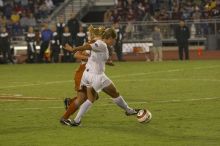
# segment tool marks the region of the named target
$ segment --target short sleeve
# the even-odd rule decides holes
[[[104,42],[102,42],[98,40],[99,41],[97,41],[94,43],[90,44],[92,48],[93,51],[98,52],[103,52],[105,49],[104,50],[105,46],[103,43]]]

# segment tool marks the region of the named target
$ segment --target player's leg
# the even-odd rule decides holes
[[[84,92],[81,91],[77,93],[77,97],[72,99],[74,100],[69,104],[68,108],[64,114],[63,117],[64,119],[68,119],[70,116],[71,115],[74,113],[75,113],[82,103],[86,101],[86,96]]]
[[[103,91],[107,94],[112,97],[113,101],[120,107],[125,110],[127,116],[128,115],[133,115],[137,113],[138,111],[138,109],[136,110],[128,106],[128,105],[121,95],[119,93],[115,87],[113,83],[111,83],[111,84],[103,89]]]
[[[179,59],[182,60],[183,60],[183,49],[182,44],[179,44],[179,51],[178,49],[179,53]]]
[[[71,125],[71,120],[69,120],[69,117],[76,112],[82,103],[85,102],[86,98],[87,100],[86,91],[86,90],[84,89],[81,90],[77,92],[77,97],[72,99],[72,101],[69,105],[66,111],[62,117],[61,116],[60,123],[67,125]]]
[[[87,87],[87,98],[88,98],[81,106],[75,118],[73,124],[72,122],[72,126],[78,126],[80,124],[82,116],[87,112],[92,105],[95,100],[96,100],[96,96],[97,92],[91,87]]]
[[[84,94],[82,95],[83,97],[86,92],[85,90],[83,93],[82,89],[83,90],[80,85],[82,76],[85,69],[85,66],[81,64],[78,69],[74,75],[74,80],[75,90],[77,93],[77,97],[73,97],[75,98],[65,98],[64,102],[66,109],[68,108],[70,104],[76,100],[76,99],[78,97],[82,97],[81,96],[80,94]]]
[[[188,43],[186,43],[184,47],[185,59],[185,60],[189,60],[189,52]]]
[[[162,61],[163,59],[163,52],[162,47],[158,47],[159,51],[158,49],[159,57],[159,61]]]
[[[154,61],[157,61],[158,56],[157,55],[157,47],[153,47],[153,49]]]

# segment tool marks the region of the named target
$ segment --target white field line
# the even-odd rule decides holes
[[[22,100],[57,100],[57,98],[43,97],[32,97],[18,96],[14,95],[16,96],[10,95],[4,96],[6,95],[2,96],[0,93],[0,100],[4,100],[2,99],[11,100],[17,100],[15,99]],[[9,98],[7,99],[5,98]]]
[[[192,68],[196,70],[204,69],[215,68],[220,67],[220,65],[211,65],[213,66],[202,67],[198,67]]]
[[[160,73],[164,73],[177,72],[185,70],[183,69],[174,69],[170,70],[158,71],[143,73],[137,73],[122,75],[118,75],[112,76],[110,77],[114,79],[117,78],[126,77],[135,76],[148,75]]]
[[[15,87],[25,87],[34,86],[45,85],[56,84],[65,83],[74,82],[71,80],[68,80],[64,81],[56,81],[48,82],[34,83],[22,85],[16,85],[10,86],[0,87],[0,89],[17,88]]]
[[[153,74],[162,73],[166,73],[175,72],[184,71],[184,69],[170,69],[172,70],[157,71],[151,72],[141,73],[137,73],[122,75],[115,75],[110,77],[113,79],[115,79],[123,77],[134,76],[148,75]],[[74,82],[71,80],[68,80],[64,81],[55,81],[49,82],[33,83],[21,85],[16,85],[1,87],[0,88],[1,89],[15,88],[20,87],[27,87],[32,86],[47,85],[54,84],[67,83]],[[197,69],[195,70],[202,69],[213,68],[220,67],[220,65],[212,65],[214,66],[200,67],[196,67],[191,69]]]
[[[220,99],[220,97],[212,97],[208,98],[204,98],[190,99],[181,100],[181,99],[164,100],[158,101],[148,101],[150,102],[145,101],[129,102],[129,105],[143,104],[150,103],[177,103],[190,102],[201,101],[216,100]],[[1,111],[10,111],[14,110],[12,111],[17,110],[36,110],[51,109],[61,109],[65,107],[63,106],[56,106],[52,107],[48,107],[42,108],[38,107],[28,108],[18,108],[14,109],[16,108],[10,109],[1,109]],[[104,104],[94,105],[95,106],[103,107],[115,105],[114,103],[108,103]],[[54,101],[56,100],[52,100],[50,101]]]
[[[181,80],[192,81],[204,81],[211,82],[209,81],[214,82],[220,82],[220,80],[214,79],[183,79],[179,78],[175,79],[175,78],[166,79],[154,78],[149,79],[151,78],[147,79],[140,79],[142,80],[134,79],[119,79],[115,81],[125,82],[129,82],[132,81],[136,82],[140,82],[148,80],[154,80],[169,81],[177,81]],[[37,83],[22,85],[17,85],[2,87],[0,87],[0,89],[6,89],[11,88],[24,87],[35,86],[46,85],[57,84],[66,83],[70,83],[74,81],[72,80],[69,80],[65,81],[58,81]],[[129,74],[125,76],[131,76],[146,75],[146,73],[140,73],[138,74]],[[114,76],[111,78],[119,78],[119,76]]]
[[[153,80],[160,81],[181,81],[179,80],[184,81],[195,81],[210,82],[220,82],[220,80],[214,79],[198,79],[200,78],[196,79],[192,79],[188,78],[189,79],[183,78],[165,78],[167,79],[159,78],[146,78],[142,79],[119,79],[115,81],[124,82],[138,82],[153,81]]]

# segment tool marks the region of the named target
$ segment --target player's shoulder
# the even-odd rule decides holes
[[[101,52],[106,51],[107,46],[106,43],[101,40],[97,40],[95,43],[91,44],[92,50],[97,52]]]
[[[96,47],[106,46],[105,42],[101,40],[96,40],[96,42],[94,43]]]

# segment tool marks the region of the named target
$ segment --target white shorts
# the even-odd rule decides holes
[[[99,92],[104,88],[110,85],[113,82],[103,73],[104,74],[99,74],[91,73],[85,70],[82,77],[80,85],[83,86],[89,87],[93,87],[96,92]]]

